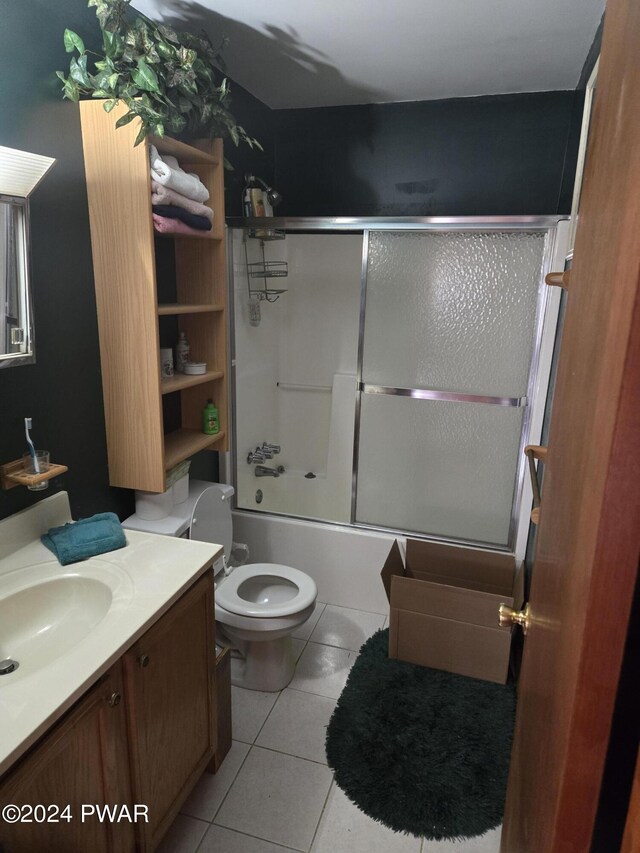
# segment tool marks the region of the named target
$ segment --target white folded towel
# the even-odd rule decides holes
[[[213,222],[213,210],[209,207],[177,192],[152,180],[152,193],[151,197],[153,205],[173,205],[181,208],[193,214],[206,217]]]
[[[162,185],[174,190],[182,195],[202,203],[209,199],[209,192],[197,175],[184,172],[179,165],[178,161],[172,156],[166,154],[161,157],[154,145],[149,145],[149,153],[152,179]]]

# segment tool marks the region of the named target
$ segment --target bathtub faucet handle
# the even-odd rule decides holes
[[[264,462],[266,458],[264,454],[260,449],[261,448],[256,448],[256,451],[249,451],[247,458],[247,464],[260,463]]]
[[[267,453],[267,452],[271,454],[270,459],[274,455],[280,454],[281,450],[281,445],[271,444],[263,441],[262,448],[262,452]]]

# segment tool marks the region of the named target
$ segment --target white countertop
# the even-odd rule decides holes
[[[3,773],[141,636],[218,557],[222,550],[218,545],[126,530],[127,547],[67,566],[61,566],[53,555],[39,540],[39,536],[51,527],[71,520],[67,494],[61,492],[0,523],[0,600],[20,586],[20,575],[27,568],[36,581],[71,576],[108,580],[113,595],[110,607],[99,623],[79,642],[52,662],[30,671],[28,661],[24,661],[16,671],[0,677],[0,772]],[[11,649],[0,648],[0,657],[11,656]]]

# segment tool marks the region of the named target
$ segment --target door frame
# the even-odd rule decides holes
[[[640,398],[640,41],[640,5],[634,0],[608,0],[596,98],[585,171],[550,434],[530,601],[532,623],[525,644],[501,849],[502,853],[587,853],[591,843],[638,566],[640,546]]]

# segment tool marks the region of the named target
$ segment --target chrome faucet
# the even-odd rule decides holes
[[[255,465],[254,472],[256,477],[279,477],[280,473],[275,469],[267,466],[261,465]]]

